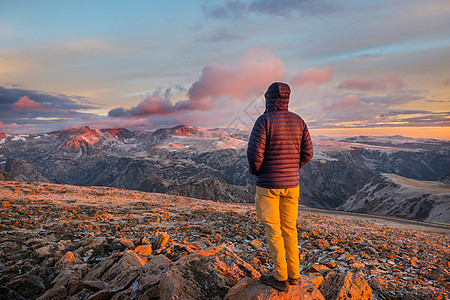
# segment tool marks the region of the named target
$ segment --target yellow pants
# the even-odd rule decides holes
[[[269,247],[269,253],[274,263],[275,269],[275,279],[283,281],[289,278],[296,279],[300,277],[299,268],[299,254],[296,222],[298,215],[298,209],[299,187],[283,189],[269,189],[256,186],[255,202],[257,214],[264,225]]]

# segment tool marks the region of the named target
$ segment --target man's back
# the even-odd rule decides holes
[[[296,114],[285,110],[277,110],[263,114],[259,117],[254,126],[249,142],[247,153],[252,174],[257,175],[256,185],[267,188],[291,188],[298,186],[299,173],[299,169],[312,158],[312,145],[307,127],[302,118]]]

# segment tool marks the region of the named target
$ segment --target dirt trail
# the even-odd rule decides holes
[[[359,213],[341,211],[308,207],[304,206],[300,206],[299,209],[300,212],[306,212],[317,213],[323,215],[333,216],[337,216],[341,218],[358,219],[364,219],[369,220],[376,224],[381,225],[386,225],[409,229],[416,230],[424,232],[439,233],[444,235],[449,236],[450,232],[450,224],[438,223],[430,223],[387,216],[372,215]]]

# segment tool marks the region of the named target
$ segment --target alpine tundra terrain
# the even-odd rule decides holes
[[[248,172],[246,152],[249,131],[228,128],[216,129],[204,129],[183,125],[172,128],[135,132],[122,128],[96,130],[84,127],[32,135],[12,135],[0,134],[0,164],[3,178],[24,181],[35,181],[88,186],[105,186],[186,196],[224,202],[252,202],[254,193],[254,177]],[[361,213],[382,214],[424,221],[450,223],[450,142],[430,139],[415,139],[398,136],[382,137],[371,137],[331,138],[318,136],[313,138],[314,159],[300,170],[301,204],[312,207],[353,211]]]
[[[288,292],[279,292],[258,282],[258,276],[273,273],[263,227],[257,216],[253,205],[218,202],[165,194],[151,193],[107,187],[85,187],[38,182],[0,181],[0,299],[74,300],[79,299],[142,299],[212,299],[216,300],[267,299],[343,300],[348,299],[369,300],[402,299],[410,300],[429,299],[450,299],[450,242],[449,237],[450,225],[440,225],[383,217],[366,217],[353,213],[334,211],[324,213],[315,208],[300,209],[297,226],[298,232],[301,270],[300,285],[289,287]]]

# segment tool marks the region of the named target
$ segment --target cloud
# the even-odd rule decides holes
[[[19,99],[26,96],[33,101],[39,104],[44,105],[48,105],[55,109],[69,110],[97,108],[98,105],[91,103],[91,105],[84,104],[78,103],[82,99],[86,100],[86,98],[77,96],[70,96],[62,94],[54,94],[33,90],[13,88],[9,88],[0,86],[0,116],[2,112],[7,112],[11,110],[14,104]]]
[[[376,104],[386,104],[387,106],[391,106],[405,104],[417,100],[423,100],[422,91],[420,90],[403,90],[399,91],[396,91],[383,96],[364,96],[363,101],[371,105]]]
[[[242,1],[226,0],[224,5],[219,5],[211,6],[203,4],[202,6],[205,16],[220,19],[236,19],[247,18],[248,4]]]
[[[422,90],[407,90],[397,91],[380,96],[372,96],[364,93],[352,94],[346,94],[338,90],[320,89],[312,96],[316,97],[311,101],[317,101],[320,103],[299,108],[296,112],[302,115],[307,122],[309,127],[318,129],[331,128],[359,128],[382,127],[435,127],[450,126],[450,112],[435,112],[422,109],[407,109],[395,107],[415,100],[424,101],[426,100]]]
[[[378,115],[376,118],[376,122],[373,126],[386,126],[386,124],[390,124],[394,126],[398,125],[407,126],[450,126],[450,112],[434,112],[423,110],[394,110],[387,113]]]
[[[390,74],[385,75],[380,77],[369,78],[365,77],[359,77],[353,76],[345,80],[339,84],[337,88],[342,89],[349,89],[363,91],[379,91],[396,90],[400,90],[406,87],[406,84],[400,79],[394,75]]]
[[[219,19],[246,19],[249,14],[260,14],[272,16],[276,15],[277,16],[289,17],[294,13],[300,13],[306,15],[318,15],[330,13],[342,9],[342,5],[338,5],[332,1],[322,0],[255,0],[249,3],[242,1],[236,1],[228,0],[222,5],[203,5],[203,10],[206,16]]]
[[[265,90],[270,83],[283,79],[285,75],[285,68],[281,60],[273,57],[258,61],[249,61],[243,62],[235,66],[214,63],[207,66],[203,69],[199,79],[191,85],[187,93],[187,99],[173,103],[170,98],[171,95],[166,94],[162,95],[161,91],[151,93],[141,102],[136,106],[129,109],[119,108],[114,108],[107,114],[111,117],[137,117],[157,115],[166,115],[176,113],[183,111],[198,110],[210,110],[214,108],[219,100],[226,101],[232,101],[238,99],[244,101],[248,101]]]
[[[307,15],[317,15],[329,13],[341,9],[341,6],[336,4],[334,1],[320,0],[255,0],[251,2],[249,9],[250,11],[270,15],[276,15],[288,17],[294,12],[298,12]]]
[[[360,96],[352,94],[350,95],[346,95],[342,98],[338,98],[337,101],[332,104],[322,108],[323,112],[338,111],[347,111],[351,109],[355,106],[361,103]]]
[[[328,65],[322,68],[318,67],[311,67],[302,71],[295,75],[290,78],[290,83],[295,86],[301,86],[305,87],[309,89],[314,89],[319,85],[324,83],[328,81],[332,78],[333,72],[332,67]]]
[[[142,117],[156,115],[165,115],[174,113],[185,110],[208,110],[215,106],[213,103],[206,101],[199,101],[185,100],[172,104],[170,100],[161,97],[157,94],[150,94],[141,102],[136,106],[129,109],[125,109],[121,107],[113,109],[109,111],[108,116],[116,118],[121,117]]]
[[[443,86],[449,86],[450,84],[450,79],[446,79],[448,80],[445,80],[443,84],[445,85]]]
[[[242,37],[238,35],[228,33],[224,28],[219,28],[206,37],[198,39],[200,41],[212,43],[216,43],[226,41],[230,41],[240,39],[242,39]]]
[[[122,107],[111,109],[108,113],[108,117],[119,118],[125,117],[123,118],[133,117],[135,118],[160,115],[176,114],[176,113],[188,110],[208,110],[214,107],[214,103],[206,99],[202,99],[194,101],[190,99],[182,100],[172,104],[171,98],[180,93],[185,93],[186,89],[180,86],[168,87],[170,88],[156,90],[146,95],[143,101],[142,101],[136,106],[131,107],[129,110]]]
[[[14,103],[12,109],[15,110],[44,110],[44,107],[42,106],[43,105],[32,100],[27,96],[22,96],[18,101]]]
[[[85,97],[69,96],[61,94],[48,93],[20,88],[7,88],[0,85],[0,119],[2,122],[2,130],[8,133],[28,133],[43,132],[60,129],[67,124],[77,124],[82,121],[82,118],[86,116],[96,117],[97,115],[79,112],[76,110],[93,109],[99,108],[97,106],[84,104],[78,102],[87,101]]]
[[[215,63],[211,64],[204,68],[200,77],[191,87],[188,92],[188,97],[194,101],[204,99],[225,96],[237,99],[245,100],[266,89],[269,84],[273,82],[282,80],[285,76],[285,68],[281,60],[277,58],[272,57],[265,60],[259,61],[251,61],[243,62],[237,66],[223,65]]]

